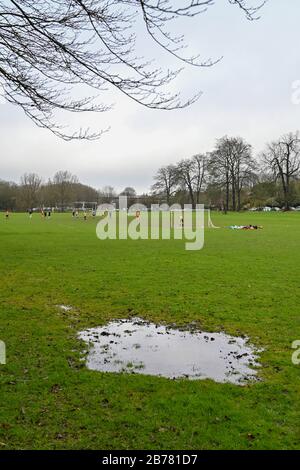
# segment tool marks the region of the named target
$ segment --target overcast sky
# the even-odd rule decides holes
[[[36,127],[16,108],[4,103],[0,104],[1,144],[1,167],[0,178],[18,182],[23,172],[36,172],[44,178],[52,177],[56,171],[66,169],[77,175],[81,181],[98,188],[111,184],[118,190],[131,185],[139,192],[147,191],[152,183],[152,177],[158,167],[198,153],[213,150],[215,139],[227,135],[241,135],[253,145],[255,153],[259,153],[267,142],[286,132],[300,128],[300,106],[292,103],[292,83],[300,79],[299,39],[300,2],[296,0],[270,0],[263,10],[261,20],[254,22],[247,21],[237,7],[230,6],[226,0],[217,0],[216,5],[203,15],[177,24],[186,34],[186,40],[192,52],[198,51],[204,58],[225,56],[220,63],[209,69],[187,68],[173,84],[171,89],[180,90],[185,98],[200,90],[204,93],[197,103],[184,110],[166,111],[149,110],[134,103],[114,92],[104,97],[104,102],[115,102],[114,110],[104,114],[67,116],[72,127],[89,126],[95,129],[103,129],[110,125],[112,129],[97,142],[65,142],[52,135],[47,131]],[[138,43],[147,58],[151,58],[157,55],[157,48],[149,48],[149,41]],[[175,64],[167,55],[159,54],[158,60],[167,66]]]

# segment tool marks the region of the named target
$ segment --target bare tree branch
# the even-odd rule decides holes
[[[112,87],[131,99],[149,108],[167,110],[187,107],[199,98],[200,94],[196,94],[186,101],[181,101],[179,93],[172,94],[166,91],[170,82],[176,78],[181,68],[172,71],[154,67],[151,61],[136,56],[136,22],[140,21],[144,23],[146,32],[154,42],[185,65],[209,67],[216,63],[219,59],[200,60],[199,56],[183,56],[184,47],[183,36],[172,36],[168,27],[173,21],[181,17],[191,18],[203,13],[215,4],[212,0],[0,0],[0,83],[5,98],[11,103],[21,107],[27,116],[39,126],[51,130],[54,134],[67,140],[74,139],[97,139],[102,132],[92,132],[88,129],[69,134],[63,126],[57,124],[56,111],[83,112],[104,112],[110,109],[110,105],[99,102],[98,96]],[[234,4],[241,8],[249,20],[255,19],[261,4],[256,7],[247,6],[247,1],[228,0],[230,4]],[[84,97],[77,99],[73,98],[84,92]]]

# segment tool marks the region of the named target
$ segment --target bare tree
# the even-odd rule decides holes
[[[196,203],[199,204],[200,202],[200,198],[201,192],[206,181],[207,161],[207,159],[205,155],[201,154],[198,154],[194,156],[193,155],[192,160],[194,168],[194,190],[196,198]]]
[[[42,181],[38,175],[34,173],[25,173],[21,178],[21,194],[23,205],[26,209],[31,209],[38,201],[38,193],[40,189]]]
[[[107,185],[102,188],[98,190],[98,192],[97,201],[100,203],[108,203],[112,201],[117,195],[117,193],[113,187],[109,185]]]
[[[176,174],[178,183],[183,191],[187,191],[190,199],[190,201],[194,209],[196,202],[195,204],[194,187],[194,182],[193,165],[190,159],[183,159],[176,165]]]
[[[56,195],[56,200],[61,206],[62,210],[64,210],[66,204],[72,202],[72,197],[75,196],[74,189],[74,185],[79,183],[77,176],[73,175],[68,171],[59,171],[55,173],[53,178],[52,185],[54,186],[54,190]]]
[[[223,207],[226,213],[229,209],[230,197],[232,210],[241,210],[241,194],[242,190],[246,184],[250,184],[255,177],[255,163],[252,157],[252,146],[239,137],[230,137],[225,136],[217,141],[216,149],[211,153],[209,167],[212,178],[212,182],[219,184],[221,189],[225,191],[225,203],[223,200]]]
[[[208,166],[210,175],[210,183],[212,186],[219,187],[221,194],[221,205],[225,214],[229,209],[230,187],[230,179],[229,162],[227,149],[225,143],[220,138],[217,142],[216,148],[210,155]],[[223,195],[225,191],[225,202]]]
[[[111,197],[115,197],[117,194],[113,186],[107,185],[101,189],[99,190],[99,194],[100,194],[104,197],[110,198]]]
[[[268,144],[266,151],[263,154],[264,161],[267,167],[273,174],[276,180],[279,180],[281,184],[284,196],[284,201],[286,210],[290,209],[291,202],[290,197],[290,182],[300,174],[300,138],[299,131],[296,132],[284,135],[277,141]]]
[[[177,183],[188,192],[190,200],[192,204],[193,208],[200,202],[200,194],[205,180],[206,164],[206,158],[203,154],[198,154],[189,159],[183,159],[177,164],[176,171]]]
[[[99,102],[96,95],[112,87],[133,100],[149,108],[172,109],[186,106],[194,102],[199,95],[196,95],[185,102],[181,102],[179,94],[170,94],[164,91],[166,86],[179,74],[180,69],[166,72],[154,66],[151,61],[135,57],[136,25],[139,21],[143,21],[146,33],[159,46],[185,64],[205,67],[213,65],[216,61],[210,59],[202,61],[197,57],[185,57],[181,55],[183,37],[171,36],[168,25],[180,17],[193,17],[204,12],[216,2],[211,0],[112,0],[0,0],[0,84],[5,98],[10,102],[22,108],[26,115],[34,121],[38,126],[49,129],[55,134],[66,139],[98,138],[101,133],[84,130],[74,133],[69,133],[56,121],[56,111],[64,110],[77,113],[85,111],[102,112],[108,110],[111,106]],[[255,7],[249,6],[247,0],[228,0],[229,3],[239,7],[250,21],[255,19],[262,3]],[[81,99],[74,98],[80,85],[84,85],[85,97]]]
[[[240,211],[241,207],[241,193],[244,186],[249,185],[256,179],[255,170],[255,163],[252,157],[252,146],[240,137],[234,137],[229,140],[230,148],[230,165],[232,189],[233,209]]]
[[[155,182],[151,188],[153,194],[159,194],[165,196],[168,205],[170,202],[170,198],[174,193],[176,189],[177,183],[177,171],[175,165],[168,165],[160,168],[154,177]]]

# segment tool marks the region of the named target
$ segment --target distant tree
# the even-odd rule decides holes
[[[98,193],[95,189],[88,185],[83,184],[78,182],[74,182],[76,183],[72,183],[72,197],[74,201],[89,202],[97,203],[98,201]]]
[[[137,202],[136,197],[137,197],[136,190],[132,187],[126,187],[120,194],[120,196],[127,196],[127,202],[128,206],[130,206]]]
[[[210,154],[209,165],[209,169],[212,183],[218,183],[220,187],[225,193],[224,210],[228,212],[230,205],[231,198],[231,207],[233,211],[241,209],[241,194],[244,187],[253,183],[256,179],[255,170],[256,165],[252,157],[252,146],[239,137],[224,137],[217,140],[216,149]]]
[[[44,207],[53,207],[56,205],[57,201],[57,191],[51,180],[49,179],[46,183],[41,186],[39,193],[40,205]]]
[[[98,190],[98,200],[101,202],[108,202],[115,197],[116,197],[117,194],[115,190],[112,186],[108,185]]]
[[[300,181],[299,179],[295,181],[294,180],[294,184],[295,200],[295,205],[300,207]]]
[[[198,57],[186,57],[179,55],[183,45],[181,32],[178,37],[171,35],[168,26],[175,20],[182,17],[192,17],[204,12],[216,2],[209,0],[125,0],[0,0],[0,47],[1,53],[0,82],[3,88],[3,95],[8,101],[22,108],[26,115],[40,127],[49,129],[55,134],[66,139],[98,138],[101,132],[82,131],[75,133],[68,133],[63,127],[56,123],[55,112],[64,110],[76,113],[86,111],[103,112],[110,108],[106,105],[99,103],[95,97],[88,94],[83,99],[76,99],[71,96],[79,85],[83,90],[104,91],[110,86],[135,101],[149,108],[172,109],[186,106],[196,101],[198,94],[182,104],[178,94],[169,94],[163,91],[178,74],[180,70],[164,71],[152,65],[152,61],[136,57],[136,35],[138,22],[143,20],[146,33],[154,43],[185,64],[208,67],[214,64],[212,60],[200,61]],[[228,0],[230,4],[238,6],[250,21],[256,17],[261,4],[256,7],[251,7],[246,0]]]
[[[25,173],[21,178],[21,184],[20,193],[21,191],[22,204],[25,209],[29,209],[33,207],[37,204],[39,191],[41,186],[42,180],[36,173]]]
[[[176,167],[176,175],[177,181],[181,188],[186,190],[189,195],[190,201],[194,208],[200,201],[200,194],[204,184],[205,180],[207,166],[206,163],[206,158],[204,155],[198,154],[189,159],[184,159],[179,162]]]
[[[126,187],[120,194],[121,196],[134,197],[136,196],[136,190],[132,187]]]
[[[200,196],[207,178],[207,159],[206,155],[198,154],[192,157],[192,161],[194,168],[194,190],[196,198],[196,203],[199,204],[200,202]]]
[[[220,210],[224,210],[223,190],[218,183],[209,181],[206,188],[205,195],[205,201],[207,205],[211,208],[217,208]]]
[[[262,180],[257,183],[252,189],[250,197],[250,201],[252,206],[259,207],[263,207],[267,205],[276,206],[279,204],[279,199],[280,199],[279,195],[278,186],[275,181]]]
[[[73,175],[68,171],[58,171],[54,175],[52,183],[53,184],[57,202],[61,205],[62,210],[64,210],[64,207],[69,203],[73,202],[74,195],[74,185],[79,183],[77,176]]]
[[[170,200],[176,189],[177,183],[177,170],[175,165],[168,165],[160,168],[154,177],[155,183],[152,185],[151,190],[153,194],[165,196],[167,204],[170,204]]]
[[[12,210],[16,208],[16,205],[18,189],[16,183],[0,180],[0,210]]]
[[[275,180],[280,182],[284,196],[284,203],[286,210],[289,210],[291,205],[291,183],[300,173],[300,136],[298,131],[296,132],[283,135],[280,139],[269,144],[263,154],[263,159],[266,166],[274,176]]]
[[[190,201],[194,209],[195,205],[195,202],[194,189],[193,185],[194,183],[193,164],[191,160],[192,159],[183,159],[177,164],[176,168],[177,180],[182,190],[184,190],[188,192]]]

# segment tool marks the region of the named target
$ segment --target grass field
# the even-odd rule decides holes
[[[204,250],[198,251],[185,251],[183,241],[97,240],[95,233],[96,220],[72,220],[71,214],[55,215],[50,220],[44,221],[36,214],[31,221],[26,214],[14,214],[7,222],[0,213],[1,268],[0,339],[6,342],[8,364],[0,366],[0,449],[270,449],[300,449],[300,366],[291,364],[292,342],[300,338],[300,213],[243,213],[224,215],[212,214],[213,223],[222,227],[232,224],[262,224],[265,229],[258,231],[206,230]],[[114,318],[126,318],[133,315],[157,322],[174,322],[181,326],[195,320],[201,329],[247,335],[255,345],[265,348],[261,356],[260,382],[243,387],[209,381],[171,380],[143,375],[105,374],[88,370],[80,359],[83,346],[76,337],[78,331],[103,324]],[[74,309],[69,312],[60,311],[58,304],[72,305]]]

